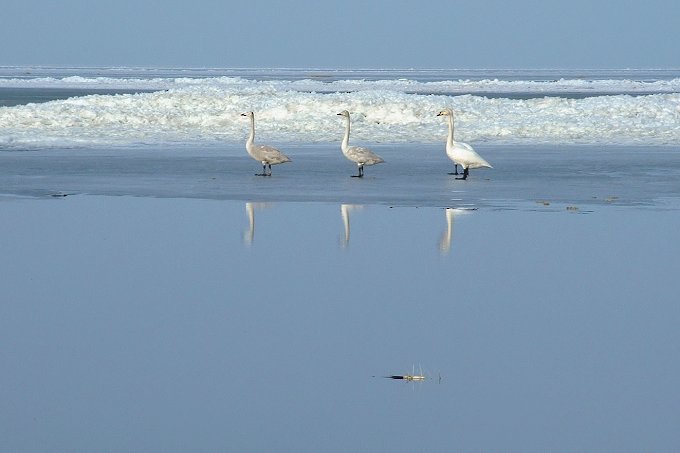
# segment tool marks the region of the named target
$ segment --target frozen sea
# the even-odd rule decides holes
[[[680,448],[679,424],[680,264],[680,71],[517,71],[257,69],[0,68],[0,352],[0,451],[674,451]],[[436,114],[443,106],[457,109],[456,138],[471,143],[495,168],[471,171],[468,181],[456,180],[444,152],[445,124]],[[294,162],[274,167],[271,179],[253,175],[262,169],[243,149],[249,126],[241,111],[256,111],[257,141],[279,146]],[[345,108],[353,112],[353,143],[371,146],[387,163],[367,168],[363,179],[349,177],[357,170],[339,151],[344,125],[335,114]],[[423,371],[425,382],[403,382],[382,377]]]
[[[611,144],[676,145],[679,140],[680,71],[533,72],[433,71],[226,70],[200,71],[86,69],[74,70],[39,68],[0,68],[0,105],[13,105],[0,110],[0,149],[28,149],[166,145],[216,146],[245,141],[247,122],[239,113],[255,110],[259,140],[272,144],[326,143],[339,141],[343,126],[335,114],[345,109],[353,113],[353,139],[372,143],[440,143],[445,135],[445,123],[434,115],[446,106],[456,110],[456,139],[467,142],[496,144]],[[23,104],[21,98],[29,97],[52,101]]]

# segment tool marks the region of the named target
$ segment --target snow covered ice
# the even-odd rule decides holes
[[[21,88],[45,89],[66,88],[87,90],[106,89],[140,90],[135,94],[88,95],[42,103],[0,108],[0,148],[134,146],[176,144],[216,145],[244,141],[248,128],[239,113],[252,110],[258,113],[258,135],[272,143],[327,143],[340,141],[343,126],[335,114],[347,108],[353,115],[353,135],[357,141],[376,143],[435,143],[443,140],[447,126],[435,115],[441,108],[450,107],[457,112],[456,138],[468,142],[523,144],[625,144],[668,145],[680,142],[680,78],[667,75],[654,79],[631,71],[607,80],[589,77],[546,79],[545,75],[518,80],[514,77],[503,80],[491,74],[477,74],[477,78],[455,79],[439,73],[426,77],[416,71],[411,80],[399,72],[380,72],[361,79],[361,73],[333,73],[309,79],[312,70],[290,76],[290,72],[271,73],[263,70],[248,76],[223,76],[211,71],[196,75],[123,73],[123,77],[76,75],[41,74],[35,77],[0,76],[0,89]]]

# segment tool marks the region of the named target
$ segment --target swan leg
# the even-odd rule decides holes
[[[469,170],[468,168],[464,168],[463,175],[462,177],[456,178],[457,179],[462,180],[466,180],[469,174]]]
[[[359,165],[358,168],[358,175],[352,175],[352,177],[356,177],[360,178],[363,177],[363,165]]]
[[[268,164],[268,167],[269,171],[268,176],[272,176],[272,169],[271,164]]]
[[[257,176],[268,176],[267,172],[266,171],[266,165],[267,164],[263,163],[263,172],[259,174],[254,174]]]
[[[454,164],[454,172],[452,173],[447,173],[450,175],[459,175],[458,168],[458,164]]]

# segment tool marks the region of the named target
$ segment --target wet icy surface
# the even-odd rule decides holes
[[[567,205],[583,206],[609,204],[628,205],[652,205],[665,198],[677,198],[680,193],[680,153],[675,147],[521,146],[476,146],[477,150],[496,168],[473,170],[467,182],[448,174],[454,167],[445,155],[443,145],[388,145],[371,147],[388,162],[366,168],[364,179],[350,178],[356,171],[355,165],[343,157],[337,144],[299,147],[280,147],[294,162],[273,167],[274,176],[267,178],[254,176],[262,170],[260,164],[248,157],[242,145],[219,148],[120,149],[102,150],[60,150],[0,153],[0,191],[7,194],[31,196],[46,196],[64,194],[85,194],[244,200],[249,201],[323,201],[360,204],[366,203],[407,206],[515,208],[540,205],[542,209]]]

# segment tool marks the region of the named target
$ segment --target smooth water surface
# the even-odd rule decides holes
[[[0,451],[543,451],[671,451],[680,447],[679,423],[680,338],[678,210],[675,202],[646,207],[591,204],[588,210],[533,203],[532,209],[401,207],[315,202],[271,202],[73,195],[65,198],[32,199],[12,195],[0,198],[0,263],[3,297],[0,312]],[[420,384],[381,378],[421,369],[429,379]]]

